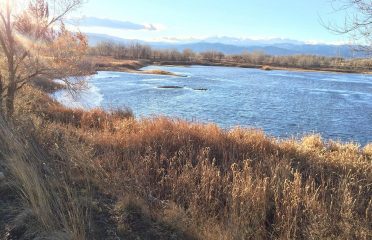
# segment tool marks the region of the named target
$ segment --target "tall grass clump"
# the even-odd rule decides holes
[[[0,117],[0,155],[3,166],[6,172],[6,178],[12,192],[16,196],[17,201],[13,203],[12,211],[7,213],[9,221],[5,235],[11,239],[86,239],[86,230],[89,221],[87,203],[89,199],[89,194],[85,193],[81,193],[82,189],[88,190],[86,182],[72,183],[72,176],[73,172],[83,174],[82,169],[74,169],[67,160],[63,163],[55,159],[51,159],[50,155],[43,153],[42,147],[35,141],[26,138],[17,133],[13,124],[9,124]]]

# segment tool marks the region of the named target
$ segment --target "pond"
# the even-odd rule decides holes
[[[114,72],[100,72],[89,79],[89,88],[74,98],[66,91],[55,92],[54,97],[66,106],[86,108],[102,107],[106,109],[113,109],[123,107],[130,107],[137,117],[160,116],[166,116],[204,123],[213,122],[224,128],[230,128],[236,126],[259,128],[264,130],[267,134],[278,137],[301,136],[306,133],[319,133],[326,139],[330,138],[345,141],[356,141],[363,145],[372,141],[372,75],[319,72],[301,72],[277,70],[271,71],[266,71],[255,69],[224,67],[198,66],[183,67],[179,66],[149,66],[142,70],[160,69],[181,75],[180,77],[172,76]]]

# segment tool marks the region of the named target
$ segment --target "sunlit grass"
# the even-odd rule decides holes
[[[114,214],[116,220],[109,225],[121,236],[142,236],[133,224],[132,217],[137,215],[136,224],[144,224],[152,237],[165,239],[171,232],[181,234],[184,238],[217,239],[295,239],[304,238],[321,239],[325,238],[358,239],[368,239],[371,234],[372,198],[372,164],[371,143],[363,148],[355,144],[324,140],[318,135],[309,135],[299,139],[277,139],[269,137],[259,130],[237,128],[229,131],[221,129],[214,124],[204,125],[166,118],[135,119],[128,111],[108,113],[98,109],[90,111],[70,110],[50,101],[46,95],[33,89],[26,96],[36,102],[36,106],[19,106],[19,113],[32,111],[31,118],[34,124],[36,137],[50,153],[62,154],[64,161],[70,159],[76,166],[85,165],[87,160],[91,161],[91,172],[100,172],[91,176],[95,191],[113,196],[113,211],[106,214]],[[74,178],[85,178],[77,173]]]

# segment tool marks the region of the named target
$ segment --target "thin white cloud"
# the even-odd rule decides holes
[[[105,18],[89,17],[82,17],[84,18],[74,19],[69,19],[67,22],[68,24],[81,26],[82,27],[98,27],[114,29],[125,30],[142,30],[155,31],[162,30],[165,28],[163,25],[157,24],[143,24],[135,23],[128,21],[124,21],[112,19]]]

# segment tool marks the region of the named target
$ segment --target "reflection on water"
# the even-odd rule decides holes
[[[178,73],[188,77],[180,77],[109,72],[100,72],[92,77],[89,83],[91,87],[75,100],[68,93],[62,91],[55,93],[55,98],[67,106],[91,108],[96,107],[112,108],[127,106],[132,108],[137,117],[157,115],[163,115],[201,122],[214,122],[225,128],[236,126],[262,128],[269,134],[280,137],[297,136],[304,133],[319,132],[326,138],[339,139],[345,141],[355,140],[363,144],[372,141],[372,75],[309,72],[267,71],[240,68],[195,66],[189,67],[163,67],[151,66],[144,69],[160,69]],[[159,86],[174,86],[182,88],[159,88]]]

